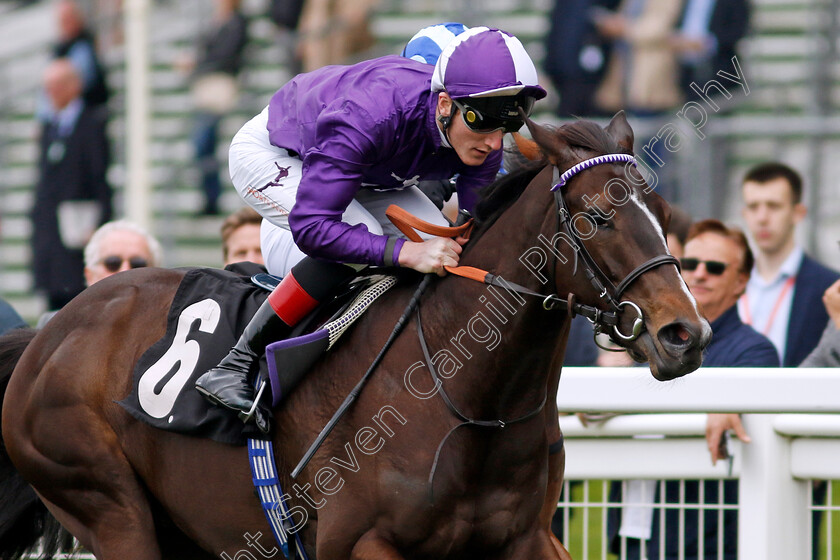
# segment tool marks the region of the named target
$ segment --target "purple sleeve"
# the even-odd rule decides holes
[[[383,139],[373,135],[382,127],[374,127],[364,110],[345,102],[340,108],[324,111],[318,118],[315,147],[306,152],[303,158],[302,176],[295,204],[289,216],[290,227],[297,245],[305,253],[313,257],[346,263],[384,265],[388,236],[371,234],[364,224],[349,225],[341,220],[343,214],[359,189],[367,162],[375,161],[378,146],[382,146]]]
[[[476,203],[477,203],[481,189],[490,184],[496,177],[501,165],[503,154],[501,149],[490,154],[482,165],[474,167],[465,166],[459,175],[456,184],[456,188],[458,196],[459,207],[472,213]]]

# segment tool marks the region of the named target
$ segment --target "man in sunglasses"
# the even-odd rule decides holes
[[[444,49],[434,66],[399,56],[387,56],[349,66],[330,66],[295,77],[273,96],[268,106],[237,133],[232,142],[229,156],[232,181],[243,199],[263,216],[262,251],[268,271],[285,277],[250,323],[228,357],[198,380],[196,388],[213,403],[244,413],[253,407],[253,388],[248,378],[252,363],[268,343],[278,339],[357,270],[369,265],[408,267],[424,273],[445,274],[443,267],[457,265],[463,240],[431,238],[421,242],[407,241],[384,215],[388,205],[395,204],[429,223],[449,225],[435,205],[416,187],[420,180],[457,177],[456,188],[461,209],[472,210],[480,189],[494,180],[502,159],[503,134],[521,128],[535,101],[547,95],[538,82],[536,68],[519,40],[503,31],[477,26],[456,36]],[[257,413],[257,426],[267,429],[267,421]]]
[[[754,261],[753,256],[743,232],[735,228],[728,228],[718,220],[708,219],[694,224],[688,234],[681,263],[682,274],[703,315],[710,321],[713,331],[713,337],[704,357],[704,366],[711,367],[717,366],[736,367],[747,365],[752,366],[779,366],[779,361],[773,345],[767,338],[741,322],[736,305],[739,297],[744,293]]]
[[[154,267],[161,266],[162,254],[160,243],[141,226],[125,220],[107,222],[98,228],[85,247],[85,267],[84,272],[87,285],[90,286],[99,281],[122,271],[150,266]]]
[[[87,287],[121,271],[149,266],[161,266],[162,254],[160,243],[141,226],[125,220],[118,220],[105,223],[94,232],[84,248],[84,278]],[[42,314],[37,321],[36,328],[41,329],[59,310],[51,310]]]

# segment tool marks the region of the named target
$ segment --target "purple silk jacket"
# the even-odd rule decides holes
[[[435,120],[437,94],[429,91],[434,66],[396,56],[387,56],[348,66],[330,66],[297,76],[275,93],[269,104],[267,129],[272,144],[295,153],[303,160],[302,175],[295,204],[289,216],[290,229],[300,250],[313,257],[348,263],[384,264],[387,236],[371,234],[363,224],[352,226],[341,221],[342,215],[359,189],[398,190],[417,184],[420,180],[449,178],[459,173],[456,185],[460,207],[472,211],[479,190],[495,178],[502,159],[502,150],[492,153],[481,166],[468,166],[462,163],[454,150],[443,146]],[[397,240],[392,258],[395,263],[404,241]]]

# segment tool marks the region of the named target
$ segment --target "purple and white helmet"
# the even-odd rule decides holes
[[[546,91],[539,85],[536,68],[521,42],[515,37],[503,31],[486,27],[474,27],[463,32],[450,41],[437,60],[431,83],[431,91],[436,92],[444,91],[452,98],[506,97],[523,95],[538,99],[545,97]]]

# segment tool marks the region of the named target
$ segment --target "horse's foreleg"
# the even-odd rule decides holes
[[[391,543],[387,541],[377,534],[376,530],[372,529],[363,535],[357,542],[353,548],[351,555],[350,560],[405,560],[404,556],[401,555]]]
[[[560,430],[555,407],[549,407],[552,413],[548,415],[548,420],[546,428],[547,439],[549,443],[548,472],[548,479],[545,498],[539,517],[540,527],[545,528],[561,560],[571,560],[570,556],[557,537],[551,533],[552,519],[556,511],[564,481],[565,461],[565,448],[562,434]]]
[[[564,546],[554,534],[550,535],[551,540],[560,559],[561,560],[572,560],[571,556],[568,552]]]
[[[548,461],[548,479],[545,497],[543,505],[539,515],[540,523],[545,527],[550,528],[553,515],[557,509],[557,505],[561,494],[564,480],[565,458],[565,449],[561,448],[558,452],[549,454]]]

